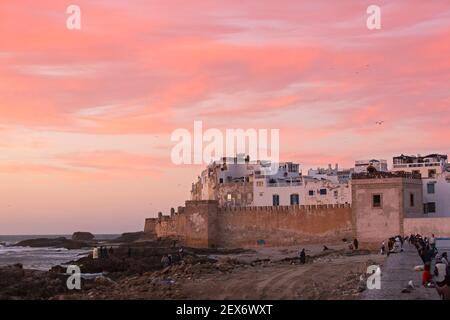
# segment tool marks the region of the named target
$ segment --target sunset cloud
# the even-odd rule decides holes
[[[181,204],[200,167],[174,168],[170,162],[170,133],[177,128],[192,130],[193,121],[201,119],[207,128],[280,128],[282,159],[297,161],[306,167],[340,162],[341,166],[350,166],[355,158],[366,157],[390,158],[397,153],[449,152],[450,114],[450,7],[447,1],[377,1],[382,11],[382,29],[369,31],[366,26],[366,9],[370,1],[251,1],[166,1],[76,0],[82,11],[82,29],[71,31],[66,28],[66,2],[21,0],[0,2],[0,175],[11,182],[16,175],[32,181],[36,174],[54,177],[81,177],[93,182],[106,177],[118,185],[129,179],[149,175],[152,184],[164,183],[169,186],[158,210]],[[183,180],[183,192],[169,187],[179,185]],[[69,189],[69,183],[61,182],[60,188]],[[384,121],[383,126],[374,125],[379,119]]]

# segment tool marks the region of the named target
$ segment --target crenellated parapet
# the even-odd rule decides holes
[[[158,218],[148,219],[158,237],[169,237],[178,239],[187,246],[202,247],[232,247],[236,246],[245,247],[255,246],[261,239],[268,245],[290,245],[301,242],[307,242],[317,240],[334,240],[350,236],[352,232],[351,209],[350,204],[270,206],[234,207],[220,207],[218,202],[214,200],[191,200],[186,202],[185,207],[179,207],[177,211],[171,209],[170,215],[159,214]]]

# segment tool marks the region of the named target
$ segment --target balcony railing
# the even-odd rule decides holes
[[[298,186],[302,185],[302,182],[298,181],[294,182],[276,182],[272,183],[268,182],[266,185],[269,187],[279,187],[294,186]]]
[[[434,162],[432,163],[411,163],[393,164],[393,167],[396,168],[409,168],[426,167],[436,167],[441,166],[441,163],[439,162]]]

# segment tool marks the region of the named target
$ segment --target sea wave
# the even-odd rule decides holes
[[[62,248],[42,248],[18,247],[2,246],[0,249],[0,266],[10,265],[20,263],[25,269],[47,270],[56,265],[64,264],[70,261],[76,260],[83,256],[87,256],[90,251],[88,250],[69,250]]]

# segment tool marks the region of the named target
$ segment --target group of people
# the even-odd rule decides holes
[[[161,260],[161,264],[163,268],[169,267],[170,266],[176,262],[176,260],[172,254],[164,254]],[[181,247],[180,248],[178,251],[178,256],[180,262],[183,259],[184,255],[184,249],[185,248]]]
[[[409,242],[415,246],[424,264],[422,276],[422,284],[427,287],[432,287],[436,288],[441,297],[446,300],[450,300],[450,266],[447,252],[442,252],[441,255],[436,247],[436,239],[434,234],[429,238],[423,237],[419,234],[409,236]],[[434,259],[434,270],[432,267]]]
[[[104,259],[114,254],[114,250],[111,246],[108,251],[108,248],[104,246],[100,246],[102,247],[97,247],[93,249],[93,258],[96,259],[101,258],[99,259]]]
[[[348,249],[352,251],[354,250],[358,250],[359,246],[359,242],[356,238],[352,241],[349,241],[348,244]],[[306,252],[304,247],[303,249],[299,251],[298,256],[301,265],[306,263]],[[323,245],[323,251],[331,250],[326,246],[326,245]],[[347,242],[347,239],[343,239],[344,242]]]
[[[398,253],[403,251],[403,245],[405,240],[406,239],[399,235],[395,236],[388,239],[387,248],[386,247],[386,243],[383,241],[381,245],[380,252],[382,255],[386,254],[388,255],[392,253]]]

